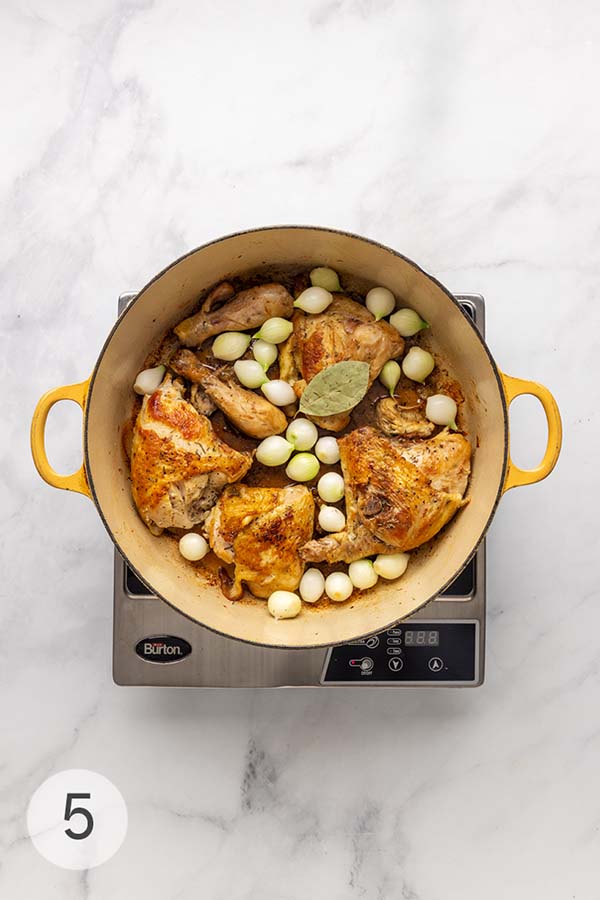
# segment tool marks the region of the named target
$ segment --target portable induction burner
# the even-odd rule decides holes
[[[483,684],[485,639],[485,545],[484,541],[475,556],[455,581],[443,594],[394,628],[363,640],[327,648],[286,650],[252,645],[219,635],[190,620],[151,593],[128,568],[119,553],[115,551],[114,581],[113,678],[118,685],[189,687],[475,687]],[[465,293],[456,297],[483,335],[485,320],[483,296]],[[119,299],[119,313],[135,298],[135,293],[125,293]]]

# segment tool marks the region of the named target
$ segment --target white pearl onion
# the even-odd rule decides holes
[[[320,461],[327,465],[332,465],[338,462],[340,458],[339,447],[336,438],[329,436],[319,438],[315,446],[315,453]]]
[[[317,440],[318,436],[318,432],[316,426],[306,418],[298,418],[291,422],[286,431],[286,438],[294,447],[298,451],[306,451],[311,449]]]
[[[333,572],[325,579],[325,592],[330,599],[335,602],[342,602],[346,600],[351,596],[353,589],[353,585],[351,580],[347,574],[342,572]]]
[[[456,430],[457,403],[449,396],[441,394],[431,396],[427,399],[425,412],[426,418],[434,424],[450,426]]]
[[[377,321],[393,311],[395,307],[395,298],[393,293],[389,289],[379,286],[370,290],[366,296],[366,307],[375,317]]]
[[[419,383],[423,383],[435,366],[435,358],[428,352],[419,347],[413,346],[405,357],[402,363],[402,370],[408,378]]]
[[[293,618],[297,616],[301,609],[301,601],[299,596],[294,592],[283,590],[277,590],[270,595],[268,599],[268,611],[274,618],[279,619]]]
[[[331,506],[322,506],[319,512],[318,521],[320,526],[324,531],[331,532],[339,532],[343,530],[346,524],[346,518],[343,512],[335,507]]]
[[[272,467],[282,465],[287,462],[294,448],[286,439],[278,435],[274,435],[266,438],[259,444],[256,450],[256,458],[258,462],[264,465]]]
[[[165,369],[165,365],[160,365],[155,367],[144,370],[137,375],[133,388],[135,392],[141,395],[152,394],[160,385],[164,377]]]
[[[233,367],[235,374],[242,385],[248,388],[253,389],[259,388],[268,380],[262,365],[257,360],[240,359],[235,362]]]
[[[294,302],[294,306],[310,314],[317,314],[322,313],[331,304],[333,297],[331,293],[322,287],[314,286],[303,291]]]
[[[286,406],[295,402],[297,399],[293,389],[289,383],[281,379],[276,379],[262,384],[261,389],[267,399],[276,406]]]
[[[371,560],[367,559],[362,559],[351,562],[348,569],[348,573],[353,585],[357,588],[362,590],[371,588],[378,582],[378,575]]]
[[[281,317],[273,317],[266,320],[261,327],[260,331],[253,336],[262,340],[268,343],[277,344],[281,343],[289,337],[293,329],[292,322]]]
[[[423,320],[415,310],[408,308],[402,308],[390,316],[389,323],[404,337],[409,337],[413,336],[423,329],[428,327],[428,323]]]
[[[278,350],[276,345],[260,339],[254,341],[252,348],[252,352],[255,359],[262,366],[265,371],[274,363],[278,356]]]
[[[340,285],[338,273],[334,270],[328,267],[321,266],[313,269],[310,273],[311,285],[321,287],[329,291],[340,292]]]
[[[383,367],[379,375],[379,380],[389,391],[392,398],[401,374],[401,370],[399,364],[394,360],[388,360]]]
[[[325,586],[325,579],[321,571],[316,568],[310,568],[305,571],[299,585],[299,592],[303,601],[309,603],[314,603],[320,599],[324,592]]]
[[[335,472],[327,472],[319,480],[317,487],[319,496],[327,503],[335,503],[339,501],[344,497],[345,489],[345,484],[342,476]]]
[[[313,454],[306,452],[302,452],[294,455],[286,467],[286,474],[288,478],[295,481],[304,482],[313,480],[318,475],[320,467],[318,459]]]
[[[181,555],[186,559],[190,561],[197,561],[202,559],[209,552],[209,546],[206,540],[200,535],[194,532],[190,532],[182,536],[179,541],[179,550]]]
[[[251,339],[249,335],[238,332],[224,332],[217,337],[212,345],[212,353],[215,358],[227,361],[233,361],[238,359],[243,356],[247,349]]]
[[[380,576],[386,579],[392,580],[401,576],[406,570],[409,560],[409,553],[397,553],[395,554],[381,554],[377,556],[373,564],[375,572]]]

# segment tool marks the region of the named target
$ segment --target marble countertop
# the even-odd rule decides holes
[[[297,4],[150,0],[13,0],[0,9],[3,113],[0,177],[2,232],[0,277],[3,393],[1,590],[0,895],[8,900],[114,900],[143,897],[149,900],[302,900],[480,900],[597,900],[600,850],[600,623],[598,495],[600,303],[599,288],[600,124],[598,115],[600,8],[590,0],[573,5],[379,0],[310,0]],[[137,289],[173,258],[208,239],[245,227],[292,222],[333,226],[365,234],[402,251],[456,290],[486,295],[488,343],[504,371],[548,384],[563,410],[565,437],[561,462],[549,480],[504,497],[488,541],[487,683],[478,690],[217,691],[125,689],[114,686],[110,672],[112,547],[91,502],[44,486],[33,468],[28,447],[29,420],[37,398],[48,388],[87,377],[112,321],[119,292]],[[129,833],[120,851],[104,865],[81,873],[54,867],[37,853],[26,834],[25,811],[34,789],[56,771],[84,767],[107,775],[122,791],[129,810]],[[545,438],[544,419],[534,400],[522,400],[511,411],[513,454],[524,466],[537,463]],[[76,406],[62,403],[48,422],[51,459],[65,471],[79,465],[80,417]]]

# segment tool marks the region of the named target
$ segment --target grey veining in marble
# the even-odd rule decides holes
[[[600,7],[591,0],[570,4],[418,0],[310,0],[294,3],[187,0],[7,0],[0,8],[2,139],[0,143],[0,313],[2,396],[0,674],[3,729],[0,745],[0,896],[9,900],[193,900],[326,900],[531,900],[596,900],[600,895],[600,590],[599,585],[600,121],[598,114]],[[28,423],[37,398],[48,388],[87,377],[114,317],[117,294],[140,286],[177,255],[213,237],[245,227],[286,222],[321,224],[359,231],[405,252],[457,291],[479,291],[487,297],[488,341],[502,369],[552,388],[563,410],[565,437],[562,459],[551,480],[505,496],[490,536],[487,682],[478,691],[216,692],[117,689],[110,676],[112,548],[91,502],[44,486],[36,475],[28,450]],[[24,815],[31,793],[53,772],[78,767],[98,770],[120,786],[129,807],[129,835],[117,856],[85,874],[55,868],[38,855],[26,835]],[[63,403],[48,420],[50,457],[65,471],[79,464],[80,418],[76,407]],[[536,403],[523,400],[512,408],[513,452],[521,463],[532,466],[540,456],[546,430]]]

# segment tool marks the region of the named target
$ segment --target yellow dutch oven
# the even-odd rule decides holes
[[[345,642],[389,628],[440,594],[463,569],[484,537],[502,494],[511,488],[541,481],[553,470],[559,456],[562,434],[559,410],[551,393],[541,384],[505,375],[499,370],[485,342],[450,292],[413,262],[385,246],[356,235],[322,228],[289,226],[250,230],[219,239],[188,253],[154,278],[138,295],[117,321],[104,345],[90,378],[78,384],[55,388],[44,395],[36,407],[31,428],[31,450],[39,474],[50,485],[86,495],[93,500],[112,540],[131,568],[153,592],[184,615],[224,635],[256,644],[290,648],[313,647]],[[474,448],[472,472],[468,489],[469,503],[429,546],[412,553],[408,571],[399,582],[379,582],[375,588],[344,604],[304,609],[298,619],[274,621],[261,601],[229,602],[207,576],[180,557],[175,541],[153,537],[135,512],[121,441],[121,429],[133,406],[132,384],[148,353],[168,330],[193,311],[201,293],[220,280],[266,270],[309,269],[324,264],[372,284],[387,285],[405,306],[414,307],[430,323],[433,349],[461,384],[465,397],[462,414]],[[79,403],[83,412],[83,466],[72,475],[59,475],[49,465],[43,441],[48,410],[61,399]],[[529,393],[540,400],[547,418],[548,439],[541,464],[532,470],[519,469],[510,459],[508,409],[514,397]]]

